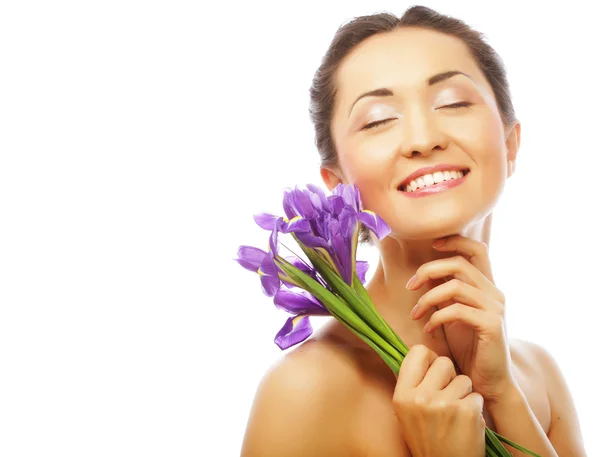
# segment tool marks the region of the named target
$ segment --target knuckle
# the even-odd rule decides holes
[[[457,265],[459,267],[464,266],[469,263],[470,263],[466,258],[460,255],[456,255],[458,256],[454,256],[454,261]]]
[[[504,293],[500,290],[498,290],[498,301],[503,305],[504,305],[506,301],[506,297]]]
[[[424,344],[414,344],[410,349],[410,351],[414,351],[417,356],[416,358],[420,360],[429,356],[431,352],[434,352]]]
[[[429,348],[426,346],[422,344],[414,344],[410,349],[410,350],[415,352],[418,353],[424,352],[425,353]]]
[[[457,278],[453,278],[449,283],[451,286],[452,290],[456,292],[461,290],[464,283],[458,279]]]
[[[467,384],[472,391],[472,381],[470,377],[466,375],[462,374],[461,374],[457,376],[459,382],[464,383],[466,386]]]
[[[436,359],[446,370],[454,370],[454,364],[450,358],[446,356],[441,356]]]
[[[455,303],[453,306],[458,316],[461,317],[466,318],[468,313],[473,313],[475,310],[469,306],[464,305],[460,303]]]
[[[424,391],[420,391],[413,396],[411,403],[415,406],[423,409],[429,407],[431,403],[431,395],[428,393]]]
[[[472,397],[472,401],[468,402],[461,402],[460,407],[460,411],[464,416],[469,417],[476,417],[481,415],[482,411],[483,397],[479,393],[473,392],[475,393],[468,394]]]
[[[489,251],[489,245],[482,241],[479,241],[478,248],[481,254],[487,254]]]
[[[399,391],[394,393],[393,398],[393,402],[395,405],[402,406],[406,404],[407,402],[407,397],[404,392],[405,391]]]
[[[439,356],[435,361],[435,363],[441,366],[442,371],[444,375],[450,375],[450,380],[456,377],[456,370],[453,361],[449,357],[445,356]]]
[[[465,418],[470,418],[480,414],[479,408],[477,406],[474,402],[460,402],[460,403],[457,409],[457,414]]]
[[[397,405],[397,406],[401,406],[403,407],[408,405],[411,403],[411,399],[412,397],[410,389],[399,389],[401,390],[396,390],[396,392],[394,392],[393,399],[393,403]]]
[[[432,411],[441,412],[445,412],[454,408],[454,406],[453,402],[441,397],[440,397],[433,399],[430,404],[430,408]]]

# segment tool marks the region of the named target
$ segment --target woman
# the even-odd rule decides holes
[[[331,191],[338,183],[358,184],[364,207],[378,214],[391,226],[392,234],[380,241],[361,228],[361,241],[375,243],[381,259],[367,289],[380,313],[410,348],[397,379],[377,354],[334,319],[285,357],[265,375],[255,399],[242,450],[243,457],[341,456],[420,457],[485,455],[484,426],[543,456],[585,456],[575,407],[561,372],[551,355],[537,344],[508,338],[504,318],[504,295],[494,284],[488,253],[492,211],[508,178],[513,174],[520,140],[520,124],[514,114],[503,62],[481,36],[462,22],[417,5],[398,18],[386,13],[356,18],[338,30],[311,86],[311,116],[315,126],[323,181]],[[526,455],[507,445],[512,455]]]

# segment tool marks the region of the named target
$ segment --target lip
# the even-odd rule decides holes
[[[426,174],[431,174],[435,172],[442,171],[453,171],[470,170],[466,167],[461,165],[443,164],[439,164],[434,166],[420,168],[406,177],[402,182],[398,184],[397,189],[398,189],[402,186],[406,186],[413,180],[417,178]]]
[[[469,172],[463,175],[463,177],[446,181],[441,182],[428,187],[422,188],[412,192],[401,191],[403,195],[412,198],[424,197],[428,195],[439,193],[460,185],[463,183],[470,174],[470,170]]]

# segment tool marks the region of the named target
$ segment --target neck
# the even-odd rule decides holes
[[[452,257],[460,254],[453,252],[442,252],[435,250],[432,246],[434,239],[421,239],[417,240],[395,239],[389,236],[379,242],[374,239],[380,253],[380,259],[373,277],[366,287],[378,311],[400,337],[411,347],[411,336],[420,341],[424,338],[422,328],[430,315],[438,309],[434,307],[418,320],[412,320],[409,314],[421,296],[433,288],[443,283],[444,279],[429,280],[422,288],[413,291],[406,289],[405,285],[421,265],[434,260]],[[462,236],[484,242],[489,245],[492,213],[490,213],[485,219],[461,232]]]

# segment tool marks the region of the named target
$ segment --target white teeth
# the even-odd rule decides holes
[[[407,192],[411,192],[421,188],[427,187],[440,182],[463,177],[464,173],[461,171],[457,171],[453,170],[451,171],[436,172],[432,174],[428,174],[411,181],[404,189]]]
[[[444,181],[444,175],[442,171],[433,173],[433,179],[435,183],[438,183]]]

